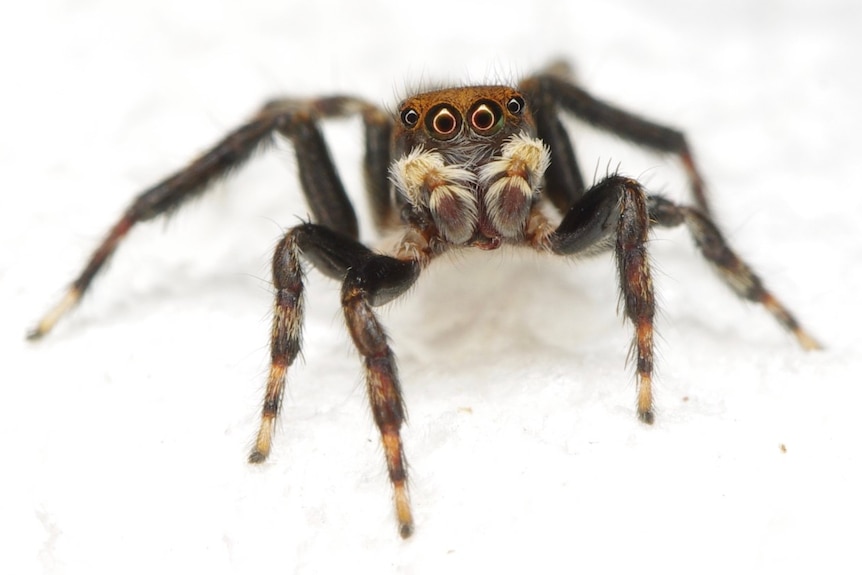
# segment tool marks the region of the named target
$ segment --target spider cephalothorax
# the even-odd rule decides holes
[[[702,181],[683,134],[601,102],[575,84],[566,69],[556,66],[523,80],[516,88],[501,86],[462,87],[417,94],[403,101],[394,117],[362,99],[346,96],[275,100],[185,168],[137,196],[104,239],[58,305],[49,311],[29,334],[33,340],[44,335],[76,304],[128,231],[137,223],[172,211],[239,166],[280,133],[293,142],[300,181],[314,219],[290,229],[278,243],[272,265],[275,300],[270,342],[271,361],[257,438],[248,461],[260,464],[270,455],[275,420],[280,409],[287,373],[300,351],[304,294],[303,259],[342,284],[341,302],[348,331],[362,357],[372,413],[381,435],[401,536],[408,537],[413,529],[400,429],[405,416],[394,356],[373,308],[403,295],[435,257],[448,250],[469,248],[494,249],[506,243],[564,256],[613,252],[617,264],[623,314],[634,326],[632,347],[638,386],[637,416],[646,423],[653,423],[653,328],[655,297],[647,250],[649,228],[686,225],[702,255],[740,297],[762,304],[807,350],[820,347],[729,246],[711,218]],[[645,147],[678,156],[687,175],[695,204],[687,206],[647,192],[638,181],[614,173],[587,189],[560,112],[566,112]],[[359,114],[364,121],[366,186],[375,224],[382,231],[396,229],[401,237],[391,254],[376,252],[359,243],[358,222],[318,125],[324,119]],[[559,216],[550,220],[545,214],[555,208]]]
[[[417,95],[402,103],[393,136],[393,151],[397,155],[390,172],[395,186],[418,215],[426,215],[433,221],[442,242],[457,245],[470,245],[488,249],[499,247],[503,240],[523,240],[528,224],[528,218],[538,196],[540,183],[550,160],[550,152],[536,136],[535,125],[522,95],[511,88],[500,86],[486,86],[443,90]]]

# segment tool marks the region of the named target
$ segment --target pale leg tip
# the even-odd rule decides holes
[[[398,521],[399,529],[399,533],[402,538],[406,539],[412,535],[414,527],[412,514],[406,490],[403,484],[395,485],[395,498],[396,514]]]
[[[799,343],[804,350],[809,351],[822,350],[824,348],[821,343],[811,336],[806,332],[802,330],[799,330],[793,333],[796,336]]]
[[[640,374],[637,403],[637,415],[639,420],[646,424],[652,425],[654,422],[652,384],[651,378],[649,374]]]
[[[258,464],[263,463],[267,459],[271,452],[273,429],[274,419],[274,415],[268,415],[264,414],[261,421],[261,425],[252,448],[248,457],[248,463],[253,464]]]
[[[81,292],[75,288],[71,288],[64,296],[58,304],[53,308],[28,332],[26,336],[28,341],[35,341],[42,338],[52,329],[59,319],[75,306],[80,298]]]

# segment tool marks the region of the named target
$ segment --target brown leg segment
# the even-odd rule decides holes
[[[637,414],[644,423],[652,424],[654,420],[652,384],[653,360],[653,323],[655,312],[655,298],[646,246],[649,230],[649,218],[646,206],[646,196],[640,185],[633,180],[627,180],[624,187],[615,251],[618,267],[622,298],[626,315],[635,327],[635,336],[632,343],[632,354],[635,358],[638,384]]]
[[[114,225],[102,243],[92,255],[84,269],[76,280],[70,285],[62,299],[43,316],[38,322],[27,334],[27,340],[38,340],[50,331],[59,319],[75,307],[97,273],[115,250],[117,246],[135,222],[131,216],[126,214]]]
[[[261,415],[260,428],[248,459],[250,463],[262,463],[270,454],[275,421],[281,405],[287,371],[298,355],[301,347],[301,334],[303,315],[303,281],[296,243],[295,230],[291,230],[277,246],[273,260],[273,281],[276,292],[270,341],[271,363]]]
[[[673,227],[684,223],[688,228],[700,252],[715,268],[724,282],[739,296],[750,301],[763,305],[783,327],[792,333],[803,348],[807,350],[822,349],[821,344],[804,329],[789,310],[767,289],[762,281],[747,264],[734,253],[713,221],[697,209],[677,205],[659,196],[650,196],[648,200],[650,213],[656,224],[667,227]]]
[[[366,163],[374,178],[385,177],[369,191],[380,221],[391,217],[384,204],[387,198],[388,183],[380,164],[388,159],[380,147],[390,130],[389,117],[378,108],[356,98],[340,96],[306,100],[282,99],[267,103],[246,123],[231,132],[211,148],[177,172],[139,194],[112,228],[91,256],[83,270],[70,286],[61,301],[46,313],[27,335],[28,339],[38,339],[50,331],[59,319],[72,309],[89,288],[93,280],[134,225],[170,213],[210,189],[213,183],[238,169],[257,152],[265,148],[272,142],[274,133],[279,132],[290,138],[294,146],[302,187],[315,219],[351,237],[358,237],[358,230],[354,213],[317,125],[321,119],[359,114],[365,119],[367,136],[374,139],[376,146],[368,152]]]
[[[406,465],[400,433],[401,426],[405,419],[405,412],[399,386],[395,361],[385,333],[367,301],[364,291],[348,279],[342,292],[342,304],[349,332],[358,350],[364,359],[367,389],[375,422],[380,431],[389,477],[393,486],[395,506],[400,535],[404,538],[409,537],[414,529],[408,494]]]
[[[648,256],[646,247],[650,225],[646,193],[637,181],[620,176],[610,176],[590,189],[569,209],[560,225],[547,239],[547,244],[539,243],[535,247],[561,254],[588,254],[612,248],[615,253],[618,269],[621,299],[625,315],[633,324],[635,332],[632,344],[632,354],[635,359],[638,384],[637,413],[642,422],[652,423],[654,419],[652,385],[653,359],[653,323],[656,306]]]
[[[70,310],[88,290],[94,278],[100,271],[132,227],[139,222],[148,220],[178,208],[189,199],[204,192],[212,182],[222,177],[229,171],[241,165],[258,149],[271,141],[270,137],[275,126],[275,119],[262,111],[250,121],[232,132],[214,147],[196,159],[183,169],[141,193],[126,210],[91,256],[83,270],[70,286],[61,301],[44,316],[28,334],[28,339],[38,339],[50,331],[58,320]]]

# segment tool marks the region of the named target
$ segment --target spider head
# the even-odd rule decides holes
[[[515,89],[503,86],[480,86],[444,89],[416,95],[407,99],[400,105],[394,135],[394,149],[396,155],[403,155],[418,147],[430,150],[435,150],[459,163],[477,163],[491,156],[508,138],[526,131],[532,136],[535,132],[533,120],[527,109],[524,97]]]
[[[446,89],[420,94],[407,99],[401,104],[393,133],[393,161],[390,171],[395,188],[411,205],[413,209],[432,221],[441,240],[453,245],[470,245],[490,249],[500,246],[504,240],[516,241],[523,238],[529,215],[549,161],[549,151],[536,136],[535,124],[523,96],[513,88],[502,86],[480,86]]]

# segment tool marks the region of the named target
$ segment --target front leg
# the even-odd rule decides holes
[[[590,189],[568,212],[557,229],[549,235],[541,237],[535,247],[563,255],[596,253],[612,247],[616,257],[623,308],[626,316],[634,326],[635,334],[632,343],[632,352],[635,358],[638,387],[637,412],[641,421],[650,424],[654,422],[652,383],[654,349],[653,326],[656,306],[652,279],[646,246],[650,224],[646,193],[637,181],[620,176],[611,176]]]
[[[419,273],[419,263],[412,261],[404,261],[385,256],[370,253],[349,269],[342,288],[341,298],[345,319],[352,339],[364,362],[367,390],[374,419],[380,433],[389,477],[393,487],[396,512],[401,537],[406,538],[412,534],[413,522],[407,489],[407,471],[400,431],[406,415],[398,378],[395,358],[384,329],[370,307],[385,303],[402,294],[414,283]]]
[[[288,369],[300,351],[303,298],[303,274],[299,259],[300,255],[329,277],[343,281],[341,300],[348,330],[364,361],[367,388],[374,419],[380,432],[390,479],[393,485],[396,511],[401,537],[407,537],[412,533],[413,523],[407,491],[407,474],[400,429],[405,419],[405,414],[394,355],[387,341],[386,334],[371,308],[388,302],[405,292],[415,281],[419,274],[421,264],[411,259],[402,260],[374,253],[359,242],[325,227],[309,223],[298,226],[289,231],[278,245],[273,262],[273,274],[276,293],[271,339],[271,365],[261,416],[260,430],[248,461],[262,463],[270,453],[274,423],[279,411]]]
[[[404,539],[412,534],[413,522],[407,489],[407,471],[400,429],[405,420],[405,408],[398,379],[395,357],[387,341],[387,335],[373,311],[369,302],[369,293],[360,286],[363,280],[358,274],[351,273],[342,289],[342,305],[349,332],[364,362],[366,387],[374,419],[380,433],[389,477],[393,487],[396,512],[400,534]]]

